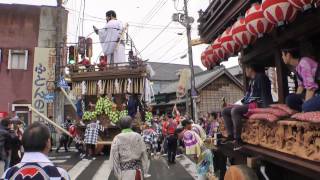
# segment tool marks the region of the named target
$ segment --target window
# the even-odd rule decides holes
[[[8,63],[8,69],[22,69],[27,70],[28,54],[28,50],[9,50]]]

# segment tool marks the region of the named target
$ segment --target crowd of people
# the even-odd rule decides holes
[[[21,144],[23,131],[23,122],[16,120],[11,120],[10,118],[6,118],[1,120],[0,125],[0,168],[1,172],[18,163],[21,159],[21,155],[22,155],[24,151]]]
[[[143,124],[141,134],[134,132],[131,128],[132,118],[129,116],[123,119],[121,119],[119,125],[122,130],[120,134],[115,137],[112,143],[110,157],[113,163],[114,171],[118,179],[138,179],[147,178],[151,176],[149,173],[150,166],[150,162],[152,158],[166,157],[169,165],[176,163],[176,157],[186,154],[197,163],[197,171],[198,179],[207,179],[208,174],[213,174],[213,156],[211,150],[205,147],[205,142],[208,137],[214,137],[214,134],[219,133],[218,113],[212,113],[202,117],[199,123],[194,123],[188,115],[182,116],[175,105],[173,111],[161,116],[154,116],[152,120]]]

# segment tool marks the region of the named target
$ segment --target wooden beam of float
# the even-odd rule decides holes
[[[61,87],[60,88],[61,90],[67,99],[71,104],[74,110],[77,111],[77,109],[75,105],[72,101],[70,97],[68,95],[66,91]]]
[[[58,125],[58,124],[51,120],[43,114],[39,112],[39,111],[34,108],[30,106],[29,105],[29,109],[43,118],[49,123],[54,126],[54,127],[58,129],[67,135],[73,138],[73,136],[66,130]],[[98,141],[97,144],[102,145],[111,145],[112,143],[112,141]]]
[[[44,119],[49,123],[54,126],[54,127],[58,129],[69,136],[72,137],[72,136],[68,131],[61,127],[56,123],[47,117],[43,114],[39,112],[39,111],[34,108],[30,106],[29,105],[29,109],[40,116]]]

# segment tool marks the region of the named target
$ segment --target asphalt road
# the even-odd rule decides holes
[[[74,150],[76,149],[71,149],[71,152],[63,152],[57,153],[53,152],[48,156],[55,164],[67,170],[72,180],[103,180],[101,179],[110,180],[116,180],[111,169],[111,164],[108,157],[104,156],[98,156],[96,160],[86,160],[80,159],[79,154]],[[150,171],[151,177],[147,179],[154,180],[192,180],[196,178],[195,173],[195,164],[191,161],[185,156],[177,158],[177,163],[169,166],[164,156],[154,159],[153,158],[151,162]]]

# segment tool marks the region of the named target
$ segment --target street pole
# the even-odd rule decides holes
[[[198,121],[197,112],[197,108],[196,101],[197,93],[195,87],[194,66],[193,68],[193,56],[191,38],[191,28],[190,19],[188,15],[188,0],[184,0],[184,10],[186,25],[187,34],[188,46],[189,68],[190,66],[191,76],[191,114],[193,119],[196,123]]]
[[[63,43],[62,42],[62,12],[63,14],[62,0],[57,0],[57,16],[56,35],[56,54],[55,71],[55,75],[56,87],[61,75],[61,48]],[[54,105],[54,120],[55,122],[60,124],[63,120],[64,106],[64,98],[61,93],[60,90],[61,89],[56,88],[56,93]]]

